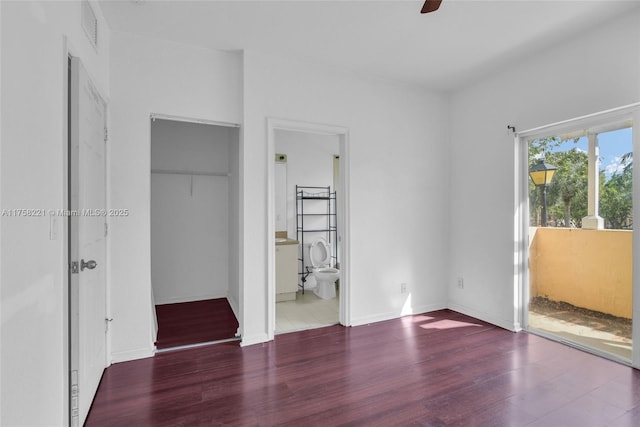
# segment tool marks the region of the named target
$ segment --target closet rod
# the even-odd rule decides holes
[[[159,174],[171,174],[178,175],[209,176],[213,176],[228,177],[231,175],[228,173],[202,172],[194,171],[188,171],[166,170],[162,170],[152,169],[150,173]]]

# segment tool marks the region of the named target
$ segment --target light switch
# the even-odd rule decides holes
[[[52,215],[48,218],[50,218],[50,240],[57,240],[58,236],[58,220],[57,216]]]

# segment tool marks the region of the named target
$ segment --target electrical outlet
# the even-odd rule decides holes
[[[464,279],[461,277],[460,276],[457,280],[457,285],[459,289],[464,289]]]
[[[400,292],[402,293],[406,293],[407,291],[407,284],[405,283],[401,283],[400,286]]]

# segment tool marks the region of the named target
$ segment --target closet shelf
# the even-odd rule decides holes
[[[228,173],[204,172],[202,171],[188,171],[168,170],[152,169],[151,172],[153,174],[169,174],[178,175],[207,176],[211,176],[228,177],[231,175]]]

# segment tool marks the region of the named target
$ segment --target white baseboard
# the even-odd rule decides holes
[[[118,363],[130,361],[152,357],[155,355],[155,348],[153,347],[151,348],[139,349],[122,352],[111,353],[111,363]]]
[[[519,331],[521,329],[518,322],[510,322],[506,320],[497,318],[485,312],[479,311],[469,307],[454,303],[449,303],[448,306],[449,309],[486,322],[510,331],[515,332]]]
[[[384,313],[352,318],[351,321],[351,326],[357,326],[384,321],[395,319],[408,315],[413,315],[427,313],[433,311],[440,310],[448,308],[446,303],[439,303],[435,304],[432,304],[420,306],[415,308],[412,313],[403,315],[402,313],[397,311]]]
[[[388,312],[386,313],[381,313],[377,314],[358,317],[352,317],[351,322],[351,326],[359,326],[366,325],[372,323],[376,323],[401,317],[397,312]]]
[[[229,295],[227,295],[226,298],[237,320],[240,321],[240,316],[239,305],[238,301],[233,298]]]
[[[221,294],[215,293],[216,294],[211,294],[191,296],[179,296],[160,298],[156,298],[155,305],[159,305],[179,303],[198,301],[212,299],[228,298],[226,293]]]
[[[453,303],[440,303],[436,304],[425,305],[415,308],[412,313],[406,315],[413,315],[422,314],[444,309],[449,309],[486,322],[513,332],[517,332],[521,330],[521,326],[518,321],[512,323],[503,319],[500,319],[487,313],[480,311],[461,305]],[[394,312],[382,313],[360,317],[352,318],[352,326],[359,326],[403,317],[402,313]]]
[[[416,308],[415,312],[412,314],[423,314],[435,311],[447,309],[448,307],[449,306],[445,303],[435,303],[437,304],[432,304],[421,306]]]
[[[265,333],[260,333],[262,334],[257,334],[249,336],[242,336],[240,346],[244,347],[252,345],[264,343],[269,341],[269,336]]]

